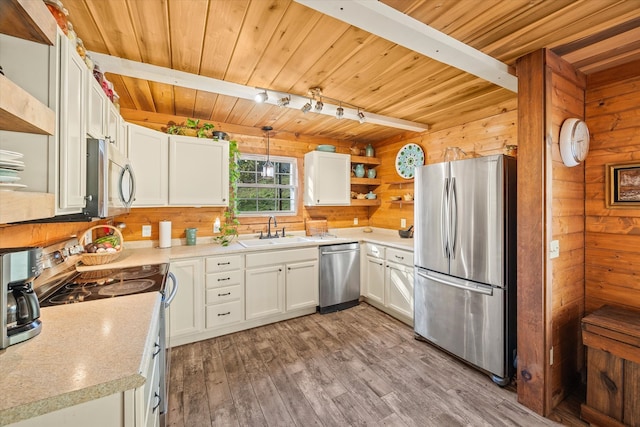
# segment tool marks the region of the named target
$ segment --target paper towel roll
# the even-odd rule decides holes
[[[167,248],[171,247],[171,221],[159,221],[159,248]]]

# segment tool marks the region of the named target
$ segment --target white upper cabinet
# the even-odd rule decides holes
[[[229,153],[229,145],[227,141],[216,141],[208,139],[180,136],[170,136],[169,141],[170,152],[169,157],[169,205],[190,205],[227,206],[229,195],[229,175],[228,171]]]
[[[168,135],[154,130],[133,124],[128,124],[128,148],[127,155],[132,165],[136,179],[136,194],[133,207],[158,206],[166,206],[168,202],[168,166],[169,162]]]
[[[107,136],[106,121],[107,113],[108,99],[98,81],[91,75],[87,80],[87,134],[93,138],[101,139]]]
[[[304,204],[307,206],[331,206],[350,205],[350,155],[318,151],[312,151],[304,155],[304,181],[305,189]]]

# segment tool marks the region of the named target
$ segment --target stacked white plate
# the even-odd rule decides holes
[[[19,173],[24,171],[25,166],[22,160],[23,154],[18,152],[4,150],[0,150],[0,191],[10,191],[27,187],[26,185],[17,183],[20,179]]]

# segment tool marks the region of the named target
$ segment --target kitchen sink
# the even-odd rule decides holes
[[[310,240],[304,237],[292,236],[293,237],[288,237],[268,239],[255,239],[239,240],[238,243],[243,246],[247,248],[252,247],[258,247],[297,243],[309,242]]]

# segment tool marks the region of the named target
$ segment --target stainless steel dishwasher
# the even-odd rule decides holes
[[[328,245],[319,247],[320,256],[319,299],[319,310],[322,314],[348,308],[358,304],[360,295],[360,256],[359,243],[345,243]]]

